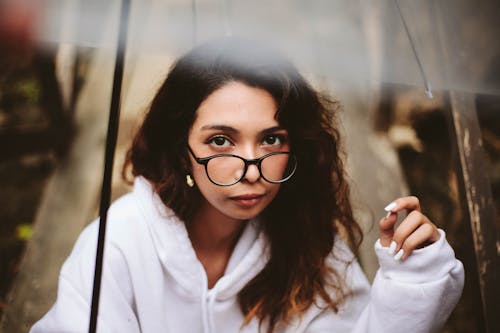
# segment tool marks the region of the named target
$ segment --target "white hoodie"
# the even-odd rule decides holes
[[[238,292],[262,270],[269,257],[266,237],[259,232],[255,222],[248,223],[233,252],[224,274],[211,289],[207,289],[207,276],[193,249],[184,225],[171,210],[165,207],[148,182],[142,178],[137,178],[133,191],[113,203],[109,211],[97,332],[190,333],[194,332],[213,333],[259,332],[258,320],[254,319],[242,327],[243,317],[237,299]],[[445,239],[444,232],[440,230],[441,237],[436,243],[415,251],[404,261],[396,261],[378,241],[374,246],[381,265],[371,288],[356,260],[346,267],[345,261],[353,258],[352,254],[344,243],[338,240],[333,250],[337,258],[332,255],[327,259],[340,272],[346,272],[346,282],[352,294],[336,313],[317,304],[310,307],[304,314],[282,329],[279,333],[368,332],[380,333],[401,332],[434,332],[442,326],[460,297],[463,285],[464,274],[462,265]],[[98,229],[96,220],[84,230],[61,270],[57,301],[48,313],[32,327],[30,333],[67,332],[87,332],[89,319]]]

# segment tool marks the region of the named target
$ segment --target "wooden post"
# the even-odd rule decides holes
[[[470,222],[477,263],[479,280],[486,331],[490,333],[500,332],[500,324],[497,317],[500,306],[500,287],[499,244],[495,221],[495,210],[487,168],[487,161],[481,138],[481,131],[478,120],[474,94],[450,92],[451,110],[451,118],[453,123],[455,139],[457,146],[462,179],[462,190],[467,200],[468,215]]]

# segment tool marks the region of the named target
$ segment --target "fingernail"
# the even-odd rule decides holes
[[[386,216],[384,217],[389,218],[392,213],[390,210],[386,215]]]
[[[398,205],[394,202],[391,203],[384,208],[384,210],[389,212],[396,208],[397,206]]]
[[[396,247],[397,247],[397,243],[395,241],[391,241],[390,245],[388,250],[391,255],[394,255]]]
[[[394,258],[396,261],[402,260],[401,259],[404,253],[404,250],[402,249],[400,249],[396,255],[395,254]]]

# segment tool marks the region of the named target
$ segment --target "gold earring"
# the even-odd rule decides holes
[[[193,177],[192,179],[191,175],[187,174],[186,177],[186,183],[189,187],[193,187],[195,183],[194,182]]]

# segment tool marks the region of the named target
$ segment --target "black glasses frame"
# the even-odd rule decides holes
[[[231,186],[241,181],[245,176],[249,165],[256,165],[259,171],[260,176],[266,181],[270,183],[277,184],[283,183],[291,178],[294,174],[296,170],[297,166],[297,160],[294,154],[290,152],[272,152],[255,159],[246,159],[240,156],[231,154],[219,154],[213,155],[206,157],[200,158],[196,156],[189,145],[187,147],[189,151],[197,163],[201,165],[204,165],[207,177],[214,184],[220,186]],[[240,178],[233,182],[229,184],[222,184],[215,181],[211,178],[208,172],[208,162],[212,159],[219,157],[235,157],[241,159],[244,163],[244,169],[242,174]],[[270,156],[277,155],[285,155],[285,154],[289,156],[289,160],[292,159],[294,163],[293,169],[290,175],[283,179],[279,181],[275,181],[267,179],[263,174],[261,168],[261,164],[264,159]]]

